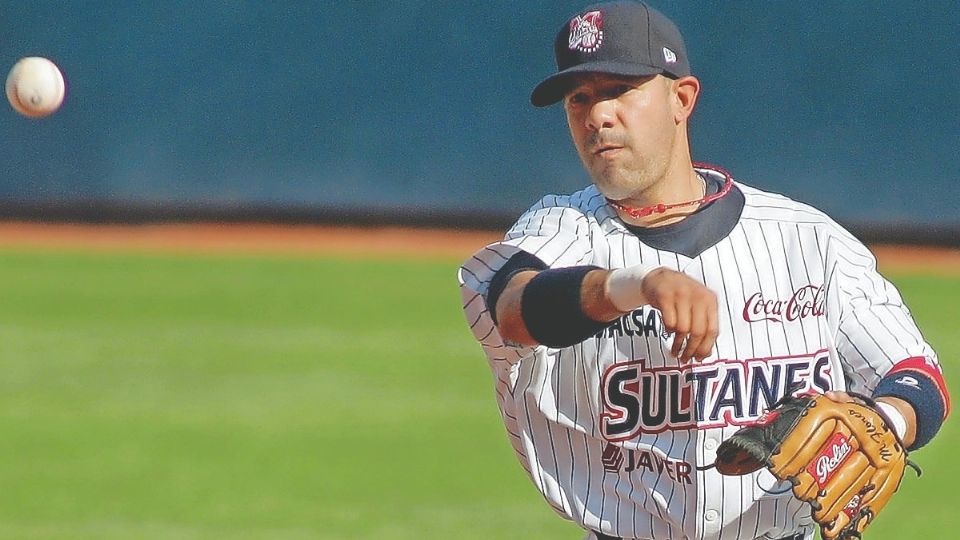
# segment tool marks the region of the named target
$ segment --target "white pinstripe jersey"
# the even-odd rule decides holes
[[[501,241],[485,247],[464,263],[459,273],[465,315],[493,370],[498,405],[516,456],[554,510],[587,528],[623,538],[755,539],[784,537],[799,533],[812,539],[814,526],[808,508],[764,470],[742,477],[723,477],[714,470],[697,471],[696,467],[713,463],[718,443],[755,418],[793,383],[802,391],[851,390],[869,394],[883,374],[902,359],[920,356],[937,362],[896,289],[876,272],[874,256],[857,240],[821,212],[782,196],[735,184],[744,199],[742,212],[729,233],[693,257],[647,245],[626,228],[593,185],[570,196],[546,196],[520,218]],[[658,311],[644,307],[624,316],[596,335],[568,348],[526,347],[504,342],[490,317],[484,295],[495,272],[519,250],[534,255],[551,268],[590,264],[610,269],[650,262],[677,270],[705,284],[718,295],[720,332],[713,354],[703,362],[681,367],[669,354],[672,337],[664,332]],[[719,174],[707,168],[698,171],[716,184]]]

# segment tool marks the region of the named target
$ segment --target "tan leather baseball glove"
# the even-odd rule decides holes
[[[753,425],[741,429],[719,447],[716,465],[719,472],[726,475],[741,475],[751,473],[766,465],[776,478],[791,482],[795,497],[811,504],[813,517],[820,527],[824,540],[858,538],[897,490],[907,465],[917,468],[908,461],[905,448],[871,399],[858,395],[859,402],[838,403],[823,395],[813,397],[788,397],[776,404]]]

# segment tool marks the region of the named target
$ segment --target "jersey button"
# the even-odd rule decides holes
[[[705,441],[704,445],[706,449],[712,451],[716,449],[718,445],[717,441],[715,439],[709,438]]]
[[[714,510],[709,510],[705,512],[704,516],[706,520],[706,521],[713,522],[717,520],[719,516],[718,512]]]

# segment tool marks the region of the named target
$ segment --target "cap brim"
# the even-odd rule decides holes
[[[662,68],[631,63],[608,61],[579,64],[557,73],[544,80],[535,87],[530,97],[531,103],[537,107],[543,107],[551,105],[561,100],[569,89],[572,82],[580,75],[587,73],[600,73],[616,75],[639,77],[658,74],[663,72]]]

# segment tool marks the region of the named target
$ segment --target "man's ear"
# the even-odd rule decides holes
[[[695,107],[700,90],[700,82],[696,77],[690,76],[685,76],[672,81],[672,88],[675,106],[674,115],[675,122],[680,123],[686,121],[692,114]]]

